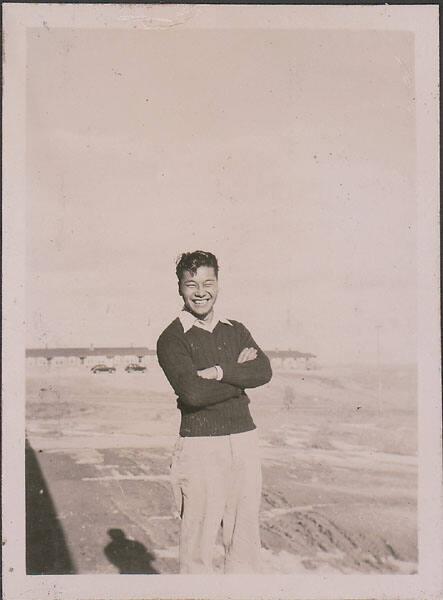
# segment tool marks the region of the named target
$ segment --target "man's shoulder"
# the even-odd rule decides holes
[[[251,333],[248,327],[242,322],[234,319],[228,318],[231,326],[229,328],[231,331],[233,336],[240,339],[243,342],[251,337]]]
[[[246,328],[243,323],[229,317],[225,319],[235,329],[246,329]]]
[[[160,335],[157,343],[167,340],[169,338],[177,337],[178,336],[182,337],[184,334],[183,327],[178,317],[177,317],[166,327]]]

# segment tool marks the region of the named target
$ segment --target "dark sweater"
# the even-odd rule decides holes
[[[178,317],[164,331],[160,336],[157,343],[157,355],[159,363],[177,396],[177,405],[181,413],[180,436],[214,436],[245,432],[256,428],[249,410],[249,399],[244,390],[260,386],[270,381],[272,374],[269,360],[255,342],[246,327],[239,322],[230,319],[231,325],[219,321],[212,332],[194,326],[185,333]],[[223,377],[221,381],[204,379],[196,375],[198,370],[220,365],[223,370]],[[242,348],[253,347],[258,350],[256,359],[239,364],[237,360]]]

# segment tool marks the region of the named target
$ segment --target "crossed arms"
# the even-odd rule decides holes
[[[219,364],[215,366],[196,371],[198,372],[196,373],[201,377],[205,379],[212,379],[221,380],[224,374],[222,369]],[[237,360],[237,363],[241,364],[257,358],[257,349],[253,347],[248,348],[246,346],[240,353]]]
[[[243,348],[236,361],[221,361],[219,365],[224,373],[220,381],[216,380],[217,373],[215,366],[197,371],[185,341],[180,336],[160,336],[157,345],[157,354],[159,362],[169,382],[182,403],[195,408],[199,408],[241,396],[245,388],[257,387],[270,381],[272,372],[268,358],[255,343],[247,329],[243,327],[242,344]]]

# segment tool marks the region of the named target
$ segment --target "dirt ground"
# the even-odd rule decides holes
[[[260,434],[263,462],[263,491],[261,526],[264,565],[266,573],[415,573],[417,568],[417,500],[416,373],[412,367],[385,367],[381,369],[379,384],[374,367],[325,367],[310,371],[275,373],[271,384],[250,392],[251,410]],[[158,367],[152,365],[146,373],[90,374],[86,368],[30,369],[27,380],[27,564],[29,573],[177,573],[179,520],[175,517],[168,475],[170,456],[180,422],[175,399]],[[222,543],[217,544],[217,569],[221,569]]]

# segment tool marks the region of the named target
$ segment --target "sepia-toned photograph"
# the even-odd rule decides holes
[[[6,470],[17,456],[23,491],[17,497],[22,584],[12,582],[8,598],[140,598],[204,597],[208,597],[369,598],[437,598],[441,584],[436,566],[426,564],[431,553],[440,565],[439,401],[437,128],[437,48],[438,11],[429,7],[360,7],[151,5],[38,5],[5,6],[6,113],[6,145],[6,262],[8,322],[5,417],[11,442],[6,453]],[[297,590],[287,576],[315,582]],[[435,451],[424,475],[423,460],[427,448]],[[8,59],[22,67],[10,75]],[[11,491],[4,507],[11,510]]]

